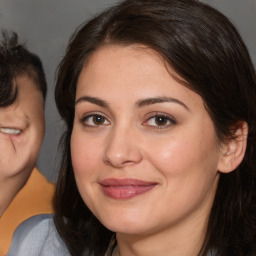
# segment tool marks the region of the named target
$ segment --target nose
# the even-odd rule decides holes
[[[115,129],[111,131],[107,139],[107,141],[104,156],[104,163],[113,167],[117,168],[121,168],[126,166],[140,163],[143,157],[143,156],[138,137],[131,129],[122,129],[121,127]]]

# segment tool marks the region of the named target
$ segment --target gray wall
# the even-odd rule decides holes
[[[57,153],[58,143],[61,131],[61,122],[56,110],[53,96],[54,80],[54,73],[58,64],[64,53],[69,37],[76,27],[94,14],[118,1],[116,0],[0,0],[0,28],[6,28],[15,31],[19,34],[21,41],[26,43],[29,49],[39,55],[42,60],[44,65],[48,83],[48,94],[46,102],[46,131],[45,138],[40,153],[38,161],[38,166],[42,173],[46,175],[49,180],[55,180],[57,175],[58,163],[59,162]],[[256,65],[256,0],[203,0],[203,2],[209,3],[223,12],[231,19],[241,32],[249,49],[254,62]]]

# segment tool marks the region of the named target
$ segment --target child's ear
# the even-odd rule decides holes
[[[218,171],[224,173],[228,173],[236,169],[242,161],[244,157],[246,149],[247,144],[248,130],[248,126],[246,122],[240,122],[236,125],[235,129],[234,138],[231,139],[227,142],[223,142],[221,147],[220,158],[218,165]]]

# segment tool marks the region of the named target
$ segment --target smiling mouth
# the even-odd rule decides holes
[[[157,184],[157,183],[152,182],[148,182],[135,179],[105,179],[107,180],[103,180],[100,184],[103,191],[105,195],[111,198],[116,199],[129,199],[147,192],[154,188]]]
[[[21,130],[20,129],[12,128],[6,128],[0,127],[0,132],[13,135],[17,135],[21,133]]]

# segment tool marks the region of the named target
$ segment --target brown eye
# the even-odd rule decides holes
[[[91,114],[93,115],[85,116],[86,117],[82,118],[81,123],[86,126],[90,126],[93,127],[98,126],[102,126],[109,125],[110,123],[104,116],[96,114]]]
[[[102,116],[98,115],[94,115],[93,118],[93,123],[97,125],[100,125],[104,124],[105,118]]]
[[[161,126],[166,125],[168,121],[167,117],[161,116],[157,116],[156,118],[155,116],[155,121],[156,125]]]
[[[148,126],[150,126],[156,128],[167,128],[171,126],[176,124],[176,121],[172,118],[170,116],[160,115],[155,115],[151,117],[144,122],[143,125]]]

